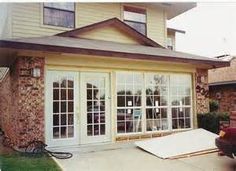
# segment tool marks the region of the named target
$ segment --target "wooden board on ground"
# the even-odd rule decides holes
[[[217,148],[215,145],[215,140],[218,136],[218,135],[210,132],[203,129],[194,129],[196,130],[192,130],[184,132],[174,134],[162,137],[154,138],[149,140],[139,141],[134,143],[140,148],[148,152],[153,154],[158,157],[165,159],[171,158],[171,159],[175,158],[179,158],[185,156],[192,156],[198,154],[211,152],[213,150],[217,150]]]
[[[206,150],[199,152],[191,153],[177,156],[168,158],[169,159],[178,159],[183,158],[196,156],[201,155],[213,153],[218,152],[220,151],[217,149],[212,149],[210,150]]]

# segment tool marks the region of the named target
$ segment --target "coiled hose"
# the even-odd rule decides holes
[[[35,140],[30,142],[29,142],[25,149],[25,153],[32,154],[41,154],[46,153],[50,156],[52,156],[58,159],[68,159],[72,157],[73,155],[72,153],[66,152],[55,152],[47,150],[46,147],[47,146],[44,142]]]
[[[36,140],[30,141],[24,148],[25,150],[23,152],[15,149],[14,147],[13,149],[13,143],[12,145],[11,139],[3,134],[3,139],[2,144],[5,146],[9,147],[18,152],[26,154],[34,155],[47,154],[51,157],[54,157],[58,159],[68,159],[72,157],[73,155],[72,153],[66,152],[56,152],[50,151],[45,148],[48,146],[44,142]]]

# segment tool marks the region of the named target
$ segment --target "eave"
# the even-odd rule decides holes
[[[0,40],[0,49],[6,49],[6,47],[9,51],[24,50],[29,50],[47,52],[56,52],[72,54],[83,54],[88,55],[101,56],[110,58],[112,57],[141,60],[162,61],[168,62],[171,63],[183,63],[197,65],[204,65],[206,69],[216,68],[228,66],[230,65],[230,63],[226,61],[211,60],[195,59],[189,59],[170,56],[164,56],[156,54],[154,55],[138,53],[136,52],[130,53],[119,51],[106,50],[76,47],[70,47],[51,45],[39,44],[35,43],[17,42],[5,40]]]

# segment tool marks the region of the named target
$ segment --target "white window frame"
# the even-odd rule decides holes
[[[167,84],[167,105],[165,106],[158,107],[160,108],[158,109],[165,108],[167,109],[167,115],[168,129],[163,130],[147,131],[147,125],[145,125],[145,133],[151,133],[166,132],[170,131],[170,118],[169,120],[170,116],[170,112],[169,109],[170,111],[169,104],[169,87],[170,79],[169,75],[171,74],[160,72],[147,72],[149,73],[144,73],[144,93],[145,91],[144,98],[145,107],[144,109],[145,113],[144,117],[145,115],[145,124],[147,124],[146,117],[146,109],[151,109],[154,107],[147,106],[146,103],[146,87],[147,87],[146,83],[146,79],[148,74],[157,75],[162,75],[167,76],[168,81]]]
[[[193,98],[193,78],[191,73],[178,73],[158,72],[153,72],[133,71],[117,71],[116,73],[115,71],[116,78],[115,83],[115,97],[116,101],[115,112],[116,110],[115,117],[115,124],[116,136],[138,135],[143,134],[161,133],[165,132],[176,131],[181,131],[193,129],[193,111],[194,107]],[[141,118],[142,125],[141,132],[120,133],[118,133],[117,128],[117,109],[119,109],[117,105],[117,73],[119,73],[120,72],[129,72],[140,73],[144,76],[142,76],[143,81],[142,90],[142,99],[141,103],[142,119]],[[167,113],[168,129],[164,130],[147,131],[146,128],[146,108],[147,110],[146,101],[146,76],[147,74],[151,74],[164,75],[168,76],[168,84],[167,97],[167,106],[165,106],[165,108],[167,107]],[[190,90],[190,105],[186,106],[182,106],[183,108],[185,107],[189,107],[190,109],[190,128],[172,129],[172,115],[171,111],[173,106],[171,105],[170,88],[170,76],[172,75],[177,75],[175,76],[182,75],[188,75],[191,77]],[[179,106],[175,106],[173,107],[177,107]]]
[[[171,103],[171,98],[169,93],[169,98],[170,102],[169,100],[170,104],[169,102],[170,108],[170,115],[172,114],[171,112],[172,108],[190,108],[190,128],[181,128],[173,129],[172,127],[172,123],[171,126],[171,130],[174,131],[185,130],[192,129],[193,127],[193,89],[192,82],[193,84],[193,79],[192,75],[184,74],[169,74],[173,76],[174,75],[178,76],[179,75],[186,75],[190,76],[191,81],[189,85],[190,87],[190,105],[179,105],[173,106]],[[171,123],[172,121],[172,115],[171,117]],[[177,86],[181,87],[180,85]],[[170,84],[169,87],[171,87]],[[183,87],[185,87],[184,85]],[[178,116],[177,118],[179,118]]]
[[[44,3],[40,3],[40,13],[41,11],[40,16],[40,26],[41,28],[45,28],[54,29],[60,31],[69,31],[75,29],[77,26],[77,11],[76,13],[77,6],[76,2],[74,3],[75,7],[74,16],[75,14],[74,19],[74,28],[70,28],[61,26],[57,26],[44,24]]]
[[[143,84],[142,86],[141,93],[142,91],[141,96],[141,106],[137,106],[125,107],[127,106],[123,107],[118,107],[117,104],[118,103],[117,96],[118,96],[117,93],[117,79],[118,81],[117,76],[118,74],[117,73],[139,73],[142,77],[142,79],[144,79],[143,74],[142,72],[124,71],[120,71],[116,72],[115,89],[116,106],[115,109],[116,107],[115,119],[116,117],[115,121],[116,125],[115,127],[116,131],[116,135],[130,135],[135,134],[133,135],[139,134],[143,132],[143,123],[144,113],[143,109],[144,109],[142,101],[143,101]],[[122,133],[118,133],[117,128],[117,110],[121,109],[125,110],[130,109],[137,109],[137,108],[141,110],[141,131],[139,132],[134,132]],[[125,97],[127,96],[125,95],[124,95]],[[123,121],[126,122],[126,120]]]
[[[147,9],[143,7],[128,5],[123,5],[122,8],[122,12],[123,22],[129,22],[138,24],[142,24],[145,25],[145,32],[144,34],[140,32],[134,28],[132,29],[134,29],[141,34],[145,35],[146,37],[147,35]],[[145,11],[145,13],[141,12],[134,12],[132,13],[140,14],[144,14],[145,16],[145,21],[137,21],[125,18],[125,11],[130,12],[132,11],[126,10],[124,9],[126,8],[132,8],[138,10]]]

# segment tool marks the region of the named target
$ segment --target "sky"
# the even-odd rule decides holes
[[[197,7],[194,8],[189,11],[178,16],[172,19],[167,22],[168,27],[184,30],[187,32],[184,34],[178,33],[176,36],[176,50],[209,57],[213,57],[225,54],[236,55],[236,2],[226,3],[215,3],[197,3]]]

